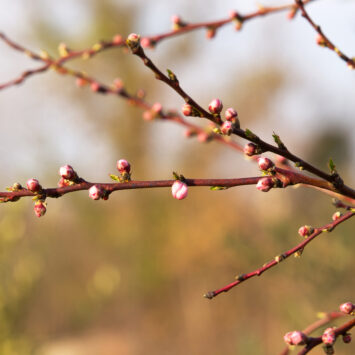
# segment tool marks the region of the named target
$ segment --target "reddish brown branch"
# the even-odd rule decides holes
[[[237,276],[237,280],[231,283],[226,286],[216,290],[208,292],[204,297],[211,299],[215,297],[224,292],[227,292],[236,286],[249,279],[255,276],[259,276],[266,271],[270,269],[297,252],[301,251],[314,239],[323,232],[330,232],[337,226],[346,220],[354,216],[355,212],[350,211],[345,214],[338,219],[319,228],[314,229],[314,232],[302,242],[296,246],[277,256],[272,260],[268,262],[261,267],[249,273]]]
[[[355,59],[351,58],[346,55],[336,47],[324,33],[319,25],[316,24],[311,18],[306,10],[304,6],[304,3],[300,0],[295,0],[295,2],[300,10],[303,17],[304,17],[320,36],[321,42],[320,44],[328,48],[336,53],[341,59],[347,63],[347,64],[351,69],[355,69]]]
[[[298,355],[302,355],[306,354],[315,347],[320,344],[322,344],[322,335],[318,337],[312,338],[308,338],[308,341],[306,346],[299,352],[298,351]],[[335,329],[334,329],[336,337],[337,337],[346,333],[355,326],[355,318],[352,318],[352,319],[340,326]]]
[[[316,321],[305,328],[302,332],[303,333],[307,335],[309,335],[316,330],[329,323],[338,318],[345,317],[345,314],[340,312],[329,312],[324,315],[324,317]],[[278,355],[288,355],[289,353],[289,346],[286,346],[282,352]]]

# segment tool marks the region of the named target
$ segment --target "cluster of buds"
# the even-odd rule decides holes
[[[274,169],[274,163],[269,159],[265,157],[261,157],[257,160],[259,168],[264,171],[270,171]]]
[[[238,114],[236,110],[232,108],[228,108],[225,112],[225,115],[226,121],[222,124],[221,129],[221,133],[225,135],[230,135],[233,131],[235,128],[239,128],[240,126],[239,120],[238,118]],[[220,107],[222,108],[222,103],[217,99],[220,103]]]
[[[308,339],[306,335],[303,332],[299,331],[293,331],[285,334],[284,339],[285,343],[289,345],[305,345]]]
[[[65,166],[60,167],[59,172],[59,176],[60,174],[61,178],[58,183],[58,186],[61,187],[69,186],[75,184],[77,181],[78,183],[78,176],[76,172],[73,168],[73,167],[69,165],[65,165]]]
[[[181,200],[187,197],[188,192],[188,188],[186,183],[179,180],[176,180],[172,185],[172,196],[176,199]]]
[[[147,110],[143,112],[143,119],[149,121],[153,120],[154,118],[159,117],[162,113],[162,105],[158,102],[153,104],[150,110]]]
[[[26,183],[28,190],[36,194],[37,195],[33,198],[36,200],[34,207],[34,211],[37,217],[39,217],[43,216],[46,212],[46,208],[45,197],[42,193],[42,187],[37,179],[33,178],[30,178]],[[20,183],[18,187],[16,183],[16,187],[22,188]]]
[[[340,311],[346,314],[350,314],[348,315],[354,314],[355,310],[355,305],[351,302],[347,302],[342,304],[339,306]]]
[[[299,235],[305,238],[309,236],[314,232],[314,228],[310,226],[306,225],[299,227],[298,233]]]

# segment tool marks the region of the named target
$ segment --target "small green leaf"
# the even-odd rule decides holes
[[[274,132],[273,131],[273,135],[272,135],[276,144],[277,144],[280,149],[285,150],[287,149],[283,142],[281,140],[279,135],[278,135]]]
[[[175,74],[169,69],[167,69],[168,76],[171,81],[178,82],[178,80]]]
[[[336,172],[336,167],[332,159],[330,157],[328,165],[331,172],[331,174],[337,173]]]
[[[120,182],[121,180],[119,176],[113,174],[109,174],[109,175],[112,180]]]
[[[247,138],[253,140],[257,138],[258,138],[251,130],[247,128],[245,131],[245,134]]]
[[[180,180],[180,179],[179,175],[175,172],[173,170],[173,173],[172,173],[175,180]]]
[[[211,185],[210,190],[214,191],[225,190],[229,188],[230,187],[222,186],[212,186]]]

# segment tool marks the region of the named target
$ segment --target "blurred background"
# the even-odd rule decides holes
[[[137,190],[116,192],[106,201],[90,201],[85,191],[48,201],[47,215],[39,220],[34,214],[31,199],[1,205],[0,217],[0,353],[5,355],[20,354],[58,355],[165,354],[277,354],[284,348],[283,335],[288,331],[303,328],[317,319],[317,312],[334,310],[345,301],[354,301],[355,281],[353,252],[354,248],[354,220],[344,223],[331,233],[320,237],[308,246],[300,259],[291,258],[264,274],[211,301],[204,299],[202,294],[231,282],[235,275],[253,270],[301,241],[296,231],[303,225],[321,226],[329,222],[334,210],[329,196],[308,188],[275,189],[264,195],[251,186],[211,192],[208,188],[190,188],[189,197],[182,201],[173,200],[169,189]],[[271,143],[273,130],[277,132],[290,150],[325,170],[331,156],[345,182],[354,185],[355,74],[333,53],[315,44],[316,33],[300,16],[289,22],[285,12],[251,20],[237,33],[231,24],[220,29],[213,40],[206,40],[204,29],[162,42],[156,49],[146,51],[160,69],[173,69],[185,90],[205,108],[214,97],[222,99],[224,106],[237,108],[242,127],[249,128]],[[51,71],[31,78],[22,85],[0,92],[0,131],[1,190],[17,181],[23,183],[30,177],[37,177],[44,187],[54,187],[59,179],[57,171],[61,165],[70,164],[88,181],[108,182],[118,159],[124,158],[131,162],[134,180],[170,179],[174,170],[188,177],[211,178],[255,176],[259,174],[256,166],[238,153],[216,143],[201,144],[195,139],[185,139],[183,128],[172,123],[142,121],[142,110],[129,106],[120,98],[93,94],[89,88],[77,89],[74,79]],[[17,42],[35,51],[44,49],[54,56],[61,41],[74,49],[83,49],[119,33],[125,36],[132,32],[149,35],[165,32],[171,28],[170,16],[177,13],[184,20],[194,22],[226,18],[232,9],[246,14],[258,8],[255,1],[214,1],[115,0],[10,1],[0,0],[0,30]],[[119,76],[131,93],[143,87],[149,102],[160,102],[164,107],[179,109],[184,102],[170,88],[157,81],[137,58],[118,49],[108,50],[88,61],[74,60],[67,67],[83,70],[108,85]],[[331,39],[348,55],[355,55],[355,1],[321,1],[308,5],[309,13]],[[0,42],[0,83],[6,82],[38,64]],[[336,343],[336,354],[355,354],[354,344]],[[281,5],[290,1],[265,1],[264,5]],[[317,348],[311,354],[323,354],[323,349]],[[204,120],[194,119],[195,124],[205,125]]]

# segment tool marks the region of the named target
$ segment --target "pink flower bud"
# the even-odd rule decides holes
[[[341,312],[342,312],[346,314],[351,314],[355,309],[355,305],[351,302],[348,302],[341,304],[339,308]]]
[[[289,345],[293,345],[291,336],[293,333],[294,332],[289,332],[284,335],[284,339],[285,343]]]
[[[332,215],[332,220],[335,221],[339,219],[342,215],[342,213],[338,211],[336,212]]]
[[[239,17],[239,16],[238,12],[237,12],[233,10],[231,10],[230,12],[229,10],[229,15],[230,19],[235,19]]]
[[[176,15],[172,15],[171,18],[171,22],[174,24],[178,24],[182,21],[181,20],[180,16]]]
[[[285,343],[289,345],[304,345],[306,342],[308,338],[307,337],[303,332],[299,331],[292,331],[294,332],[289,332],[285,334],[284,339]]]
[[[227,121],[234,121],[235,118],[239,116],[238,115],[237,111],[232,108],[228,108],[225,112],[225,117]]]
[[[300,227],[298,231],[298,234],[303,237],[305,237],[309,236],[314,232],[314,228],[310,227],[312,226],[305,225],[305,226]]]
[[[120,90],[121,89],[124,87],[124,83],[122,79],[120,78],[116,78],[115,80],[114,78],[113,84],[115,88]]]
[[[197,138],[198,142],[202,143],[206,143],[209,139],[209,135],[205,132],[200,132],[197,134]]]
[[[318,34],[316,38],[316,43],[321,46],[326,46],[327,43],[325,39],[322,35]]]
[[[193,111],[193,107],[189,104],[184,104],[182,107],[182,112],[184,116],[191,116]]]
[[[259,179],[257,185],[256,183],[256,188],[260,191],[264,192],[268,192],[274,185],[273,179],[270,177],[263,177]]]
[[[62,166],[59,170],[59,175],[63,177],[65,179],[70,180],[74,178],[75,176],[75,172],[73,168],[69,165],[64,165],[66,166]]]
[[[131,49],[135,49],[139,47],[140,45],[140,36],[138,34],[132,33],[127,37],[126,43]]]
[[[97,185],[93,185],[89,190],[89,197],[93,199],[94,200],[99,200],[104,195],[104,191],[101,187]]]
[[[173,183],[172,188],[172,196],[177,199],[180,200],[185,199],[188,193],[188,189],[187,184],[181,181],[177,180]]]
[[[154,43],[147,37],[143,37],[141,40],[141,46],[144,48],[154,48]]]
[[[274,163],[269,159],[265,157],[260,157],[262,158],[258,158],[258,165],[261,170],[268,170],[274,167]]]
[[[219,99],[213,99],[210,103],[208,107],[209,111],[213,114],[218,114],[222,111],[223,105],[221,100]]]
[[[344,343],[350,343],[352,339],[351,334],[347,333],[343,335],[342,339]]]
[[[142,116],[145,121],[150,121],[154,119],[154,115],[151,110],[147,110],[143,112]]]
[[[244,146],[243,150],[244,154],[248,155],[246,156],[251,156],[255,155],[257,150],[257,146],[253,143],[248,143]]]
[[[92,82],[90,85],[91,90],[94,92],[98,92],[100,89],[100,84],[96,82]]]
[[[123,43],[123,39],[121,35],[118,34],[114,36],[112,40],[112,43],[116,45],[119,45]]]
[[[277,158],[276,158],[279,163],[284,165],[288,165],[288,161],[287,158],[286,158],[282,156],[278,155]]]
[[[153,112],[157,113],[161,113],[162,109],[162,105],[158,102],[153,104],[151,109],[152,109]]]
[[[207,39],[211,39],[215,37],[216,33],[216,29],[212,27],[211,27],[207,29],[206,36]]]
[[[85,78],[78,77],[76,80],[76,84],[78,87],[82,87],[87,85],[88,84],[87,80],[83,79]]]
[[[141,99],[142,99],[146,96],[146,92],[142,89],[141,88],[137,90],[136,96]]]
[[[61,177],[58,183],[58,187],[64,187],[69,186],[69,184],[68,180],[67,180],[62,177]]]
[[[221,130],[222,134],[226,135],[230,135],[232,133],[233,129],[233,123],[230,121],[226,121],[222,123]]]
[[[325,344],[331,345],[335,343],[336,337],[335,332],[333,328],[327,328],[324,332],[322,336],[322,342]]]
[[[117,168],[120,173],[130,173],[131,168],[130,164],[127,160],[123,159],[121,159],[117,161]]]
[[[30,190],[32,192],[38,192],[42,188],[37,179],[31,178],[33,179],[29,179],[26,184],[29,191]]]
[[[43,216],[46,212],[46,207],[45,203],[44,203],[41,201],[37,201],[34,206],[34,211],[37,217],[39,217]]]
[[[299,331],[293,331],[291,335],[291,340],[293,345],[303,345],[307,341],[307,337],[303,332]]]

